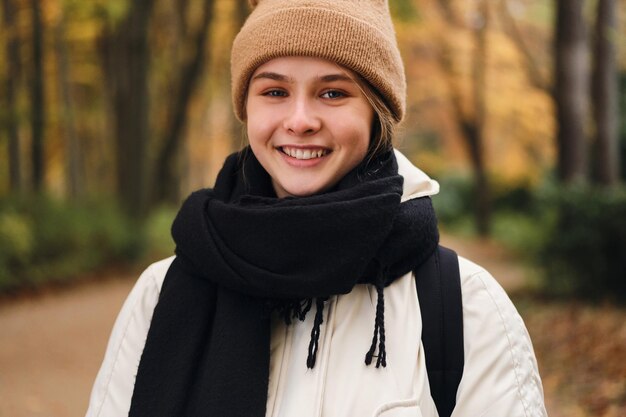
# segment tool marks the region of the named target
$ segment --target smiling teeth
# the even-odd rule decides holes
[[[319,158],[327,154],[329,151],[321,149],[320,150],[300,149],[294,148],[282,147],[282,151],[289,156],[301,160],[306,160],[315,158]]]

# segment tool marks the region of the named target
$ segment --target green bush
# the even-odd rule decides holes
[[[494,214],[492,221],[492,234],[495,239],[505,245],[506,247],[515,251],[517,255],[521,256],[527,261],[534,262],[545,246],[552,232],[552,227],[554,220],[553,212],[546,205],[543,210],[537,209],[528,212],[508,211],[499,211]]]
[[[44,282],[60,282],[74,278],[82,273],[93,270],[112,262],[126,262],[137,258],[141,253],[143,242],[143,236],[114,203],[102,200],[74,203],[70,203],[42,196],[5,200],[0,201],[0,291],[29,286],[35,286]]]
[[[472,176],[467,175],[448,175],[437,179],[440,184],[440,193],[432,198],[438,219],[442,225],[451,229],[465,231],[472,222],[476,207],[475,187]],[[511,184],[497,179],[491,179],[491,207],[495,217],[500,213],[510,213],[533,215],[536,208],[536,192],[528,183]]]
[[[560,292],[574,293],[591,297],[607,297],[626,301],[626,188],[605,189],[584,187],[574,187],[552,192],[547,197],[547,206],[554,210],[555,216],[543,248],[539,253],[539,261],[545,268],[547,287]]]
[[[545,289],[549,292],[598,298],[607,297],[626,302],[626,187],[621,187],[606,189],[590,186],[564,187],[548,182],[534,189],[524,183],[513,187],[492,179],[492,236],[543,270]],[[457,234],[471,234],[473,222],[472,214],[475,202],[471,177],[457,177],[440,178],[441,193],[432,199],[439,219],[442,225]]]
[[[33,228],[28,218],[11,210],[8,210],[0,212],[0,289],[4,286],[12,286],[17,284],[17,277],[12,274],[13,269],[25,266],[33,253],[34,245]]]
[[[449,175],[437,179],[440,185],[440,193],[433,197],[433,203],[439,222],[448,227],[454,227],[466,222],[472,215],[474,207],[473,188],[472,178],[468,176],[455,176]]]
[[[154,210],[147,219],[145,226],[146,247],[145,249],[147,261],[154,261],[174,254],[175,245],[171,236],[171,226],[177,212],[177,208],[168,206],[163,206]]]

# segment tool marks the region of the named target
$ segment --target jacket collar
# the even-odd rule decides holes
[[[433,196],[439,192],[439,183],[431,178],[411,162],[401,152],[395,149],[394,150],[398,165],[398,173],[404,178],[402,202],[417,198],[428,196]]]

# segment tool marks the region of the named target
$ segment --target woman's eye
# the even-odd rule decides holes
[[[335,99],[341,98],[346,96],[343,92],[336,90],[331,90],[324,92],[321,96],[322,98]]]
[[[270,97],[282,97],[286,96],[286,93],[284,91],[280,90],[269,90],[263,93],[263,95]]]

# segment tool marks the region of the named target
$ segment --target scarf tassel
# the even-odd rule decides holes
[[[378,352],[376,364],[376,369],[381,366],[386,367],[385,329],[384,324],[384,279],[385,273],[381,270],[376,283],[377,299],[376,314],[374,332],[371,346],[365,357],[365,365],[371,365],[374,355],[378,343]]]
[[[365,364],[370,365],[375,357],[377,357],[375,368],[386,367],[385,327],[384,322],[384,279],[386,270],[381,268],[376,281],[375,286],[377,293],[377,301],[374,332],[370,348],[365,357]],[[311,332],[311,339],[309,344],[307,360],[307,368],[313,369],[315,365],[321,331],[321,326],[323,319],[324,304],[328,297],[319,297],[315,299],[316,307],[316,312],[313,326]],[[268,309],[277,309],[279,314],[284,320],[287,325],[290,325],[292,319],[304,320],[306,315],[312,308],[313,299],[305,299],[291,302],[284,305],[278,305],[271,303]],[[378,355],[374,354],[378,346]]]
[[[323,323],[323,316],[324,302],[329,298],[325,297],[326,298],[316,298],[316,313],[312,330],[311,335],[311,340],[309,345],[307,361],[307,367],[312,370],[315,364],[319,341],[320,331],[321,324]]]
[[[375,368],[386,367],[386,354],[385,337],[384,314],[384,281],[385,271],[381,269],[375,285],[377,293],[377,302],[374,332],[371,346],[365,357],[365,364],[370,366],[375,356],[377,357]],[[311,333],[311,338],[308,351],[307,366],[309,369],[313,369],[315,365],[319,342],[321,324],[323,323],[323,315],[324,303],[328,298],[316,298],[316,313],[313,326]],[[374,355],[377,346],[379,355]],[[309,310],[311,305],[309,303]]]

